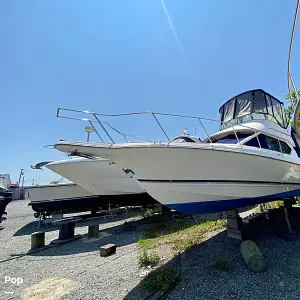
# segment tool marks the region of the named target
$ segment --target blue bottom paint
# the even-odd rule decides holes
[[[231,210],[237,208],[249,206],[266,202],[277,200],[284,198],[288,198],[293,197],[300,196],[300,188],[295,190],[266,196],[253,198],[244,198],[229,200],[222,200],[214,201],[198,202],[182,203],[170,204],[166,205],[168,208],[173,209],[179,212],[191,214],[204,213],[213,213],[222,211]]]

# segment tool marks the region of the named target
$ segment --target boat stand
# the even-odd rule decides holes
[[[41,222],[46,225],[47,228],[48,226],[44,221],[43,219],[43,215],[41,211],[40,211],[38,216],[32,227],[34,228],[37,224],[38,230],[39,232],[40,228]]]
[[[132,207],[130,206],[125,206],[125,222],[127,222],[127,217],[128,219],[130,214],[133,215]]]
[[[242,240],[243,238],[242,222],[242,218],[240,217],[237,209],[229,211],[227,211],[227,236],[234,239]]]
[[[244,213],[239,214],[238,210],[227,211],[227,236],[235,239],[242,240],[249,237],[251,230],[251,225],[252,221],[261,217],[267,219],[270,227],[274,229],[274,215],[272,214],[272,210],[270,210],[268,203],[260,204],[260,212],[253,212],[245,216]],[[286,225],[286,233],[282,234],[285,236],[288,235],[290,238],[294,232],[295,234],[295,227],[297,230],[297,226],[291,214],[292,203],[291,199],[283,199],[284,204],[281,210],[284,215],[284,222]]]
[[[114,214],[113,213],[113,212],[111,208],[111,204],[109,202],[107,211],[104,217],[105,218],[112,218],[116,215]]]
[[[68,242],[76,239],[81,238],[81,235],[76,235],[75,237],[75,223],[82,221],[82,217],[69,217],[59,220],[53,221],[52,225],[58,227],[59,229],[59,235],[58,239],[53,240],[52,239],[51,244],[56,244]]]
[[[52,222],[58,220],[63,219],[63,213],[61,213],[57,212],[59,213],[54,213],[50,216],[52,217],[45,217],[44,221],[43,219],[43,224],[50,224],[48,223],[52,224]]]

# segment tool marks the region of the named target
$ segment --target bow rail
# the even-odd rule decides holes
[[[114,140],[109,133],[105,126],[109,127],[110,129],[124,137],[127,143],[128,141],[127,137],[131,137],[147,142],[154,142],[133,135],[127,134],[117,129],[106,121],[102,121],[99,117],[106,117],[111,118],[131,116],[142,115],[150,115],[153,117],[159,128],[167,139],[169,144],[172,140],[168,135],[159,120],[158,116],[166,116],[180,118],[184,118],[193,120],[197,120],[204,131],[208,142],[213,146],[214,144],[203,123],[203,121],[217,122],[219,125],[223,123],[222,121],[213,119],[196,116],[192,116],[186,115],[155,112],[146,111],[142,112],[137,112],[114,114],[107,114],[82,110],[66,108],[58,107],[56,116],[59,118],[75,120],[83,121],[87,122],[91,125],[102,142],[104,143],[104,141],[100,135],[94,124],[98,123],[105,133],[110,140],[112,144],[116,144]],[[243,148],[241,141],[237,134],[236,127],[244,127],[251,130],[255,135],[257,139],[260,149],[262,149],[258,136],[259,132],[256,128],[251,127],[244,124],[236,124],[231,127],[236,138],[238,145]],[[74,117],[63,115],[63,112],[72,112],[76,113],[85,114],[92,116],[94,118],[82,118]],[[283,154],[282,150],[280,145],[281,154]]]

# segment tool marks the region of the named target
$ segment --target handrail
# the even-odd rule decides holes
[[[90,114],[94,114],[94,113],[87,111],[71,109],[63,108],[62,109],[61,107],[57,109],[57,112],[56,117],[58,118],[74,120],[81,121],[89,122],[89,123],[96,133],[101,141],[102,142],[104,143],[104,140],[103,140],[95,126],[94,127],[93,123],[101,123],[106,125],[112,129],[114,131],[119,134],[123,136],[126,142],[128,142],[128,141],[127,137],[131,137],[145,142],[152,142],[149,140],[143,139],[143,138],[128,134],[120,131],[107,122],[106,121],[94,120],[86,118],[82,118],[72,117],[60,115],[60,111],[64,110],[68,111],[75,112]],[[96,113],[95,113],[96,115],[98,114]]]
[[[163,127],[159,120],[157,116],[167,116],[185,118],[189,119],[198,120],[205,133],[207,135],[207,139],[213,148],[214,144],[211,137],[208,133],[202,121],[207,121],[216,122],[219,124],[224,122],[217,120],[207,118],[203,118],[198,116],[192,116],[176,114],[165,113],[157,112],[149,112],[151,111],[143,112],[138,112],[115,114],[107,114],[92,112],[85,110],[81,110],[65,108],[58,108],[57,113],[57,118],[63,118],[75,120],[87,121],[94,127],[93,123],[98,123],[107,136],[110,140],[113,145],[115,142],[112,137],[109,133],[105,126],[106,125],[117,133],[123,136],[127,143],[128,141],[126,137],[130,136],[144,141],[150,142],[150,141],[131,135],[126,134],[120,131],[105,121],[100,120],[99,116],[103,116],[111,118],[114,117],[130,116],[139,115],[151,115],[168,141],[168,145],[172,141]],[[244,124],[236,124],[232,126],[233,132],[237,140],[238,145],[243,149],[242,142],[238,136],[236,127],[241,127],[249,129],[256,136],[260,150],[262,147],[258,137],[260,131],[255,128],[248,126]],[[94,120],[85,118],[81,118],[71,117],[61,115],[61,111],[66,111],[87,114],[93,116]],[[290,136],[284,132],[274,129],[282,134]],[[268,129],[273,129],[272,127]],[[98,131],[95,129],[96,133]]]

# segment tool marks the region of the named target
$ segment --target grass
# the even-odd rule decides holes
[[[152,216],[153,216],[153,210],[152,210],[148,208],[144,211],[143,217],[144,215],[144,218],[148,218]]]
[[[266,203],[266,208],[270,210],[273,209],[277,209],[283,206],[284,204],[282,200],[277,200],[270,202]],[[260,205],[255,208],[255,212],[260,213],[261,211]]]
[[[277,200],[275,201],[269,202],[267,205],[268,208],[271,209],[277,209],[283,206],[284,204],[282,200]]]
[[[161,267],[152,271],[146,276],[142,282],[142,283],[147,290],[151,292],[161,291],[164,292],[168,290],[175,284],[176,280],[176,270],[173,268],[165,265]]]
[[[214,269],[216,269],[223,272],[232,272],[233,266],[232,267],[232,262],[231,260],[223,259],[224,260],[220,260],[215,263],[211,266]]]
[[[149,266],[153,267],[157,265],[160,261],[160,257],[155,251],[151,250],[147,250],[143,249],[143,250],[139,257],[139,262],[140,266]]]
[[[226,220],[212,221],[204,221],[199,224],[195,225],[191,225],[191,223],[184,220],[177,221],[172,219],[170,222],[163,222],[155,224],[148,228],[144,231],[144,235],[138,242],[138,244],[141,248],[143,250],[153,249],[161,245],[165,244],[170,245],[172,249],[176,252],[185,250],[190,248],[201,242],[201,241],[208,233],[212,231],[217,230],[224,228],[226,224]]]

